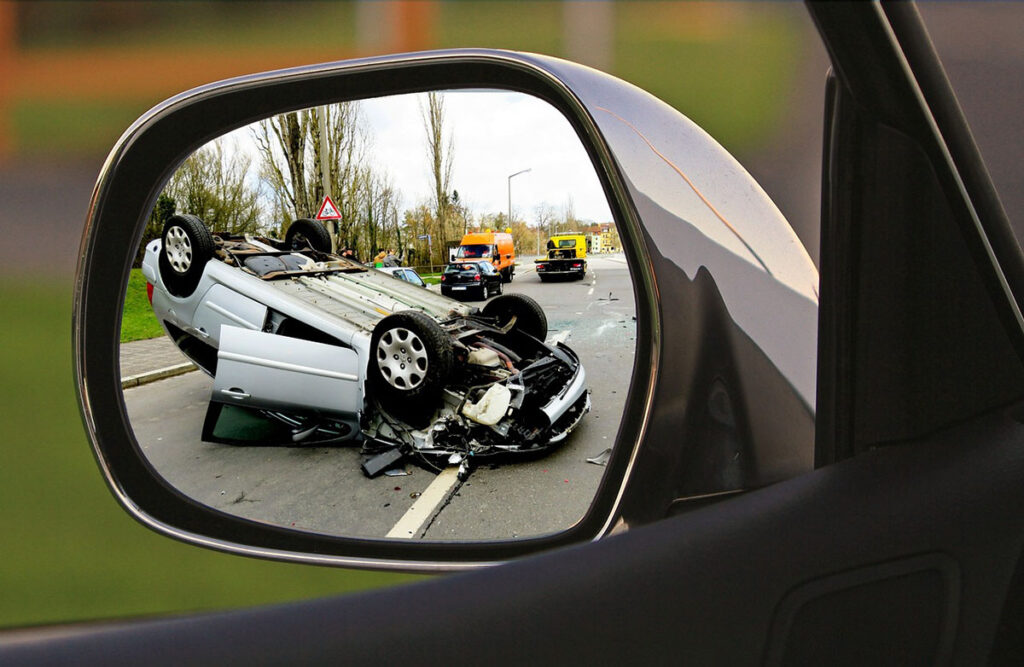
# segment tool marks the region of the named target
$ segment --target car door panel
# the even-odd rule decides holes
[[[261,330],[265,322],[268,310],[267,306],[245,296],[223,285],[214,284],[204,295],[192,319],[194,328],[204,336],[216,336],[222,326],[241,328],[257,331]]]
[[[358,419],[362,405],[362,385],[359,358],[355,350],[335,345],[330,345],[229,326],[221,326],[217,368],[212,394],[212,402],[274,410],[312,412]]]

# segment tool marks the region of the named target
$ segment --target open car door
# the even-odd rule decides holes
[[[282,336],[225,325],[220,327],[220,344],[212,392],[203,430],[203,441],[235,444],[304,444],[351,439],[358,434],[363,401],[363,383],[358,355],[353,349],[287,337],[282,345]]]

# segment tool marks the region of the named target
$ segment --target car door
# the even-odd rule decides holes
[[[268,435],[278,435],[272,415],[280,415],[285,421],[294,423],[293,432],[285,434],[285,440],[307,440],[318,423],[326,419],[342,425],[343,436],[352,437],[357,431],[363,403],[363,379],[358,353],[350,348],[291,338],[283,345],[280,336],[222,324],[215,374],[203,431],[205,441],[235,443],[273,441]]]
[[[415,271],[411,269],[404,268],[396,270],[396,276],[403,281],[419,286],[424,286],[423,282]]]
[[[828,88],[824,166],[816,469],[799,477],[698,508],[593,544],[576,546],[482,571],[352,598],[142,623],[130,627],[69,629],[55,637],[3,647],[0,658],[56,662],[85,656],[111,660],[318,662],[538,663],[861,664],[1019,664],[1024,657],[1024,570],[1020,558],[1024,535],[1024,478],[1020,304],[1024,298],[1024,263],[914,8],[902,3],[810,4],[835,66]]]

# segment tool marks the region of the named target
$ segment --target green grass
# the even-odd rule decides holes
[[[105,100],[37,100],[23,99],[14,102],[10,111],[12,129],[18,153],[24,155],[95,155],[105,153],[138,116],[152,106],[155,100],[143,101]]]
[[[0,503],[4,518],[0,555],[0,626],[9,626],[226,608],[315,597],[402,583],[414,579],[408,575],[364,572],[271,562],[223,554],[183,544],[156,534],[136,523],[119,507],[105,485],[83,431],[73,390],[70,351],[70,287],[64,284],[21,278],[0,280],[0,307],[5,323],[0,329],[0,421],[3,425],[3,453],[0,462]]]
[[[163,331],[154,314],[147,295],[146,280],[140,269],[131,269],[126,295],[121,327],[120,343],[152,338],[163,335]]]

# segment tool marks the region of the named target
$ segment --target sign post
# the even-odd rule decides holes
[[[328,144],[327,107],[319,106],[316,110],[318,130],[318,142],[319,146],[321,183],[325,197],[325,202],[329,199],[332,189],[328,160],[329,151]],[[331,224],[334,230],[332,236],[332,251],[338,252],[337,241],[338,224]],[[335,220],[338,218],[325,218]],[[320,211],[323,212],[323,204]]]
[[[316,220],[323,221],[331,220],[334,221],[341,219],[342,217],[337,207],[329,195],[325,195],[323,200],[315,217]],[[338,229],[337,224],[333,225],[335,232],[331,234],[332,244],[332,251],[337,252],[339,250],[337,246],[338,242],[337,233]]]

